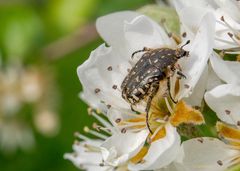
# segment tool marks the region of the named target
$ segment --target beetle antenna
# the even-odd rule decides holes
[[[181,49],[185,46],[190,43],[190,40],[189,40],[179,48],[181,48]]]

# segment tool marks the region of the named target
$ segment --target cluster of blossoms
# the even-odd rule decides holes
[[[98,139],[92,139],[78,133],[75,135],[82,141],[76,141],[73,146],[74,152],[70,154],[65,154],[65,158],[71,160],[77,167],[88,170],[140,170],[185,171],[218,171],[225,170],[240,163],[240,64],[238,60],[226,61],[226,56],[230,55],[237,59],[240,54],[240,2],[235,0],[204,0],[200,1],[182,0],[171,0],[170,4],[176,9],[180,22],[181,33],[177,36],[166,31],[167,30],[148,17],[138,13],[129,11],[119,12],[98,18],[96,25],[99,33],[109,46],[103,44],[93,51],[88,60],[81,65],[77,70],[79,78],[83,86],[83,91],[79,96],[90,105],[89,114],[95,117],[100,122],[92,124],[95,131],[86,127],[84,131],[93,135]],[[175,73],[171,78],[170,92],[178,103],[173,103],[166,93],[166,80],[161,80],[159,90],[151,102],[148,123],[152,132],[148,128],[146,122],[146,102],[143,100],[132,110],[129,104],[122,97],[121,85],[130,70],[141,57],[141,53],[135,58],[131,58],[132,53],[145,47],[154,48],[169,47],[176,50],[190,39],[190,43],[183,48],[190,52],[188,57],[179,59],[178,64],[187,78],[179,80]],[[189,133],[181,131],[181,127],[195,128],[201,124],[205,124],[204,112],[209,105],[212,114],[216,113],[218,120],[214,126],[217,136],[213,137],[196,136],[192,139],[183,135],[193,134],[194,128]]]
[[[12,62],[7,64],[0,64],[1,69],[0,70],[0,137],[0,150],[7,153],[14,152],[18,149],[28,150],[33,146],[35,142],[34,135],[33,131],[30,125],[25,118],[27,114],[23,113],[25,107],[32,105],[29,109],[33,115],[31,116],[33,119],[33,124],[38,132],[46,136],[53,136],[57,134],[59,125],[58,117],[52,108],[53,108],[51,100],[56,96],[52,93],[51,99],[48,95],[53,91],[53,87],[50,85],[53,79],[51,75],[44,75],[40,67],[30,66],[25,67],[21,64]],[[45,70],[48,68],[44,68]]]

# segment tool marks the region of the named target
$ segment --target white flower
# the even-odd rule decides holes
[[[223,171],[234,164],[239,163],[239,150],[238,150],[232,146],[230,146],[221,141],[216,138],[213,138],[203,137],[201,138],[197,138],[189,140],[186,141],[182,143],[182,151],[179,153],[178,160],[175,165],[181,165],[181,171]]]
[[[83,91],[80,96],[91,106],[105,113],[118,132],[113,133],[111,137],[107,139],[102,143],[101,148],[104,160],[107,165],[118,166],[130,161],[127,167],[131,170],[137,170],[156,169],[164,167],[170,164],[176,157],[180,144],[180,138],[174,126],[184,122],[202,123],[203,119],[201,113],[186,105],[181,99],[190,96],[201,76],[207,64],[208,58],[212,52],[214,23],[211,14],[206,14],[203,19],[198,24],[198,28],[194,31],[187,27],[183,28],[185,36],[182,41],[184,43],[188,40],[192,41],[186,48],[190,52],[188,58],[179,60],[183,72],[188,79],[180,81],[180,87],[178,93],[175,98],[180,101],[177,105],[169,104],[166,98],[156,97],[151,108],[151,116],[149,120],[150,125],[155,132],[151,135],[146,126],[145,102],[141,103],[137,106],[137,110],[142,114],[137,114],[132,111],[129,104],[121,97],[121,91],[120,86],[128,71],[136,62],[140,56],[134,60],[130,58],[132,53],[137,50],[147,47],[151,48],[168,47],[175,48],[179,47],[172,38],[168,37],[163,28],[147,17],[134,12],[128,12],[119,12],[99,18],[97,22],[97,30],[109,46],[102,45],[92,52],[88,60],[78,67],[78,75],[83,86]],[[191,118],[185,116],[190,112],[193,114]],[[161,91],[166,91],[162,87]],[[203,94],[199,98],[202,100]],[[184,112],[179,111],[184,110]]]
[[[206,171],[211,170],[218,171],[222,171],[236,164],[240,163],[240,127],[240,84],[239,80],[240,76],[240,63],[235,61],[225,61],[221,58],[214,52],[210,59],[211,66],[213,70],[223,83],[219,82],[215,85],[217,86],[213,88],[205,94],[205,100],[209,107],[214,111],[215,111],[220,120],[227,123],[232,125],[226,124],[218,121],[216,127],[220,138],[224,140],[223,142],[215,138],[204,138],[189,140],[183,143],[183,152],[181,160],[179,163],[182,163],[187,171],[189,170]]]
[[[240,63],[235,61],[225,61],[215,54],[213,54],[210,59],[212,68],[217,75],[225,84],[221,84],[209,91],[205,94],[205,100],[206,102],[212,110],[216,112],[217,116],[223,121],[228,123],[237,125],[237,122],[240,121],[240,79],[239,81],[240,75]]]
[[[100,125],[94,123],[93,126],[97,131],[89,129],[90,128],[86,127],[84,129],[85,132],[94,136],[98,138],[92,139],[85,136],[79,133],[75,133],[75,135],[80,141],[76,140],[73,145],[73,148],[74,152],[72,153],[65,153],[64,158],[69,160],[72,161],[75,166],[81,169],[84,169],[88,171],[93,171],[97,170],[104,171],[113,171],[118,168],[103,162],[103,157],[101,151],[101,146],[104,142],[111,134],[115,132],[115,131],[111,124],[104,119],[100,115],[96,113],[92,110],[89,110],[90,113],[95,119],[99,121]],[[99,132],[100,130],[105,132],[106,134],[101,133]],[[125,166],[121,166],[123,167],[118,167],[119,170]]]
[[[16,151],[17,149],[28,150],[32,148],[34,146],[35,142],[34,136],[32,131],[30,127],[29,128],[25,122],[21,122],[15,119],[16,120],[11,120],[4,118],[6,119],[0,120],[0,145],[1,151],[3,151],[7,153],[11,153]]]
[[[196,1],[184,0],[172,0],[171,2],[173,3],[175,7],[179,14],[183,9],[186,10],[186,8],[189,12],[185,17],[185,18],[194,17],[200,19],[207,13],[210,12],[214,14],[216,20],[215,35],[215,44],[214,48],[221,50],[225,50],[225,52],[230,53],[240,53],[240,2],[235,0],[213,0],[215,1],[207,0]],[[195,21],[188,24],[191,25],[194,29],[194,27],[198,21],[199,20],[195,20]]]
[[[72,153],[68,153],[64,155],[64,158],[69,160],[72,161],[75,166],[81,169],[84,169],[88,171],[96,171],[94,170],[106,171],[110,169],[110,166],[103,166],[101,165],[102,161],[102,157],[100,149],[100,145],[101,145],[103,141],[101,140],[97,140],[86,138],[84,136],[85,141],[80,141],[82,142],[77,141],[74,143],[73,148],[74,152]],[[79,136],[83,138],[82,135],[79,135]]]

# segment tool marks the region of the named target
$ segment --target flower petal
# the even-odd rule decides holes
[[[130,22],[135,18],[141,15],[137,13],[130,11],[125,11],[123,12],[118,12],[103,16],[97,19],[96,24],[97,30],[101,36],[107,43],[109,45],[119,50],[119,52],[125,52],[127,47],[125,47],[125,41],[124,30],[124,26],[126,22]],[[125,58],[130,58],[130,56],[125,56]]]
[[[240,85],[240,68],[240,64],[239,62],[229,61],[225,61],[218,56],[216,55],[218,54],[214,54],[210,57],[210,61],[213,69],[216,74],[217,74],[219,78],[228,83],[232,84],[236,84]]]
[[[235,48],[239,46],[238,44],[234,42],[230,36],[228,34],[229,32],[233,32],[232,31],[229,27],[229,25],[233,28],[237,30],[239,30],[240,26],[240,23],[238,23],[225,11],[221,8],[220,8],[215,11],[214,12],[216,20],[217,20],[215,30],[216,30],[215,33],[216,40],[215,41],[215,48],[220,50],[224,49]],[[224,17],[224,20],[229,24],[227,25],[222,21],[221,17]]]
[[[86,150],[86,146],[99,147],[102,143],[102,141],[95,140],[91,141],[86,141],[74,143],[73,147],[74,153],[68,153],[64,155],[64,158],[69,160],[73,162],[73,163],[76,167],[90,171],[101,170],[99,171],[104,171],[109,169],[111,167],[107,166],[100,166],[100,165],[102,162],[102,156],[100,151],[89,152]]]
[[[215,1],[219,6],[222,10],[226,11],[226,13],[227,13],[235,20],[239,23],[240,23],[240,3],[238,1],[234,0],[215,0]]]
[[[210,90],[218,86],[219,85],[223,84],[223,83],[213,70],[212,66],[210,65],[209,65],[208,69],[208,73],[207,88],[205,89]]]
[[[130,22],[125,24],[124,27],[125,34],[125,38],[127,42],[127,46],[131,53],[137,50],[142,49],[145,47],[153,48],[166,47],[166,46],[171,47],[175,46],[174,42],[171,40],[165,32],[163,28],[159,26],[159,25],[149,18],[145,16],[142,15],[137,17],[133,20]]]
[[[221,85],[209,91],[205,94],[205,100],[206,102],[212,110],[216,112],[217,116],[223,121],[231,124],[235,124],[235,126],[239,120],[240,122],[240,86],[238,86],[230,84],[223,84],[225,85]]]
[[[188,104],[192,106],[199,106],[197,107],[201,106],[204,96],[206,89],[207,83],[208,83],[207,81],[209,77],[208,66],[206,66],[201,76],[196,84],[195,88],[194,86],[193,92],[189,97],[184,99],[187,103]]]
[[[84,62],[81,66],[78,67],[77,72],[80,80],[83,86],[83,91],[82,97],[86,100],[92,105],[97,106],[101,106],[101,103],[117,107],[126,108],[126,109],[130,108],[128,104],[123,99],[121,96],[121,92],[120,88],[122,81],[127,73],[127,68],[131,66],[127,61],[120,57],[117,52],[113,51],[111,47],[107,48],[104,44],[95,49],[91,54],[88,60]]]
[[[215,138],[209,138],[205,137],[203,138],[197,138],[193,139],[183,142],[182,147],[182,149],[184,153],[182,161],[182,165],[187,169],[190,171],[194,170],[195,171],[223,171],[230,165],[230,161],[231,157],[237,154],[239,152],[236,150],[231,150],[226,144],[219,140]]]
[[[148,137],[148,132],[147,130],[143,130],[137,133],[133,132],[120,133],[115,133],[102,144],[101,148],[104,161],[105,162],[111,165],[116,166],[120,165],[124,163],[132,157],[141,149],[145,142],[147,135]]]
[[[214,25],[214,17],[209,13],[204,16],[202,20],[198,31],[194,40],[191,42],[190,47],[190,53],[188,58],[181,58],[179,62],[182,67],[182,72],[186,75],[187,79],[183,79],[180,81],[181,85],[180,88],[180,92],[177,99],[180,99],[184,97],[188,97],[192,92],[197,83],[201,76],[207,64],[207,62],[212,52],[213,45]]]
[[[173,126],[178,126],[183,123],[189,124],[193,124],[197,125],[205,123],[204,118],[201,112],[195,109],[190,106],[189,106],[183,101],[179,101],[181,102],[178,102],[174,110],[175,110],[173,115],[170,117],[170,121]]]
[[[133,52],[137,50],[143,49],[143,47],[147,47],[152,48],[160,47],[164,45],[174,45],[173,42],[159,25],[149,18],[140,14],[133,12],[127,11],[119,12],[111,14],[106,16],[100,17],[97,21],[96,25],[98,31],[105,41],[117,51],[124,58],[129,60]]]
[[[142,163],[134,164],[129,164],[129,169],[132,170],[149,170],[158,169],[166,166],[172,162],[176,157],[178,150],[180,147],[180,138],[175,128],[173,127],[169,124],[167,124],[166,127],[166,133],[167,133],[165,137],[155,141],[151,143],[150,147],[147,153],[144,157]]]

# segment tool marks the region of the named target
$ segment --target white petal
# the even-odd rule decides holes
[[[210,58],[211,64],[213,69],[218,76],[219,78],[228,83],[232,84],[236,84],[240,85],[240,64],[239,62],[229,61],[225,61],[218,56],[214,53]]]
[[[64,155],[64,158],[69,160],[73,162],[73,163],[76,167],[84,169],[90,171],[100,170],[101,171],[109,170],[111,168],[108,166],[101,167],[100,164],[101,162],[102,164],[102,156],[100,151],[98,152],[88,152],[84,146],[85,144],[90,145],[97,147],[99,147],[102,143],[102,141],[95,140],[91,141],[86,141],[75,144],[73,146],[74,153],[68,153]]]
[[[137,154],[137,152],[141,149],[145,142],[148,134],[148,130],[143,130],[141,131],[136,133],[128,131],[125,133],[116,133],[114,134],[104,142],[101,146],[102,153],[104,161],[109,164],[114,166],[118,166],[123,164],[132,157]]]
[[[236,155],[238,151],[236,150],[232,150],[225,144],[221,141],[217,139],[213,138],[209,138],[203,137],[205,138],[197,138],[193,139],[183,142],[182,147],[184,152],[184,156],[182,161],[182,165],[187,169],[189,169],[189,171],[222,171],[226,169],[229,165],[229,160],[232,156]]]
[[[165,46],[171,47],[175,46],[175,45],[165,32],[162,27],[161,27],[156,23],[149,18],[145,16],[142,15],[137,17],[133,20],[130,22],[126,22],[124,26],[125,35],[126,43],[127,41],[127,46],[130,51],[130,54],[137,50],[142,49],[145,47],[153,48],[157,48]]]
[[[185,100],[189,105],[194,106],[201,106],[202,101],[204,97],[204,94],[206,90],[207,81],[208,77],[208,66],[206,65],[205,69],[204,69],[202,74],[196,85],[193,90],[193,93],[187,98]]]
[[[105,45],[101,45],[95,50],[91,54],[88,60],[78,67],[77,72],[80,80],[83,86],[83,92],[84,90],[83,96],[89,103],[93,103],[94,106],[100,106],[100,103],[104,103],[106,105],[110,105],[128,109],[129,105],[124,100],[121,96],[121,92],[120,88],[122,81],[127,73],[127,69],[130,64],[118,55],[118,53],[114,51],[110,48],[105,47]],[[113,89],[113,85],[117,85],[117,89]],[[96,93],[94,90],[99,89],[100,91]],[[108,66],[112,68],[110,72],[108,69]]]
[[[166,127],[166,136],[163,138],[156,141],[152,143],[151,144],[147,154],[146,155],[143,159],[144,161],[143,163],[135,164],[129,164],[129,169],[132,170],[148,170],[159,169],[164,167],[170,164],[175,159],[177,154],[180,147],[180,137],[177,132],[176,129],[169,124],[167,124]]]
[[[102,17],[97,20],[97,29],[105,41],[117,51],[122,58],[129,60],[132,53],[137,50],[143,49],[143,47],[155,48],[165,46],[174,46],[173,42],[159,25],[149,18],[134,12],[125,11],[123,12],[119,12],[108,15]]]
[[[216,3],[211,0],[202,0],[198,1],[186,0],[171,0],[169,1],[173,2],[174,5],[177,11],[179,11],[184,8],[186,7],[190,7],[192,8],[196,7],[205,8],[216,8]]]
[[[141,16],[138,13],[130,11],[126,11],[122,12],[118,12],[114,13],[98,18],[96,24],[97,30],[101,36],[107,43],[109,45],[119,50],[119,52],[125,53],[127,47],[125,45],[124,26],[126,22],[131,22],[132,20],[138,16]],[[124,56],[128,58],[131,56]]]
[[[221,85],[209,91],[205,94],[205,100],[206,102],[212,110],[216,112],[217,116],[223,121],[232,124],[237,124],[238,121],[240,121],[240,86],[238,86],[230,84],[223,84],[225,85]]]
[[[183,71],[182,72],[186,75],[187,79],[183,79],[179,82],[181,83],[179,97],[176,99],[180,99],[184,97],[188,97],[192,92],[197,83],[201,76],[207,64],[207,62],[212,52],[213,45],[214,25],[214,18],[211,13],[207,13],[203,18],[198,31],[195,38],[190,44],[190,52],[189,57],[184,58],[180,59],[179,63],[182,67]]]
[[[219,85],[223,84],[223,83],[213,70],[212,66],[210,65],[209,64],[208,71],[208,75],[207,86],[207,90],[210,90],[218,86]]]
[[[215,1],[219,6],[222,9],[227,13],[235,20],[239,23],[240,23],[240,3],[236,0],[215,0]]]
[[[234,48],[239,46],[237,43],[233,42],[232,38],[227,34],[230,32],[232,32],[232,29],[231,31],[228,25],[227,27],[221,19],[222,16],[224,16],[224,20],[233,28],[237,30],[239,30],[240,28],[240,23],[237,23],[229,14],[224,11],[220,8],[215,11],[214,12],[216,19],[217,20],[215,29],[216,31],[216,35],[215,48],[220,50],[225,49]]]
[[[211,10],[207,8],[195,7],[191,7],[193,6],[184,8],[178,12],[180,19],[182,23],[182,27],[186,28],[187,27],[192,32],[196,34],[199,28],[202,23],[203,17],[207,14],[211,12]],[[212,18],[213,23],[215,23],[213,19]]]

